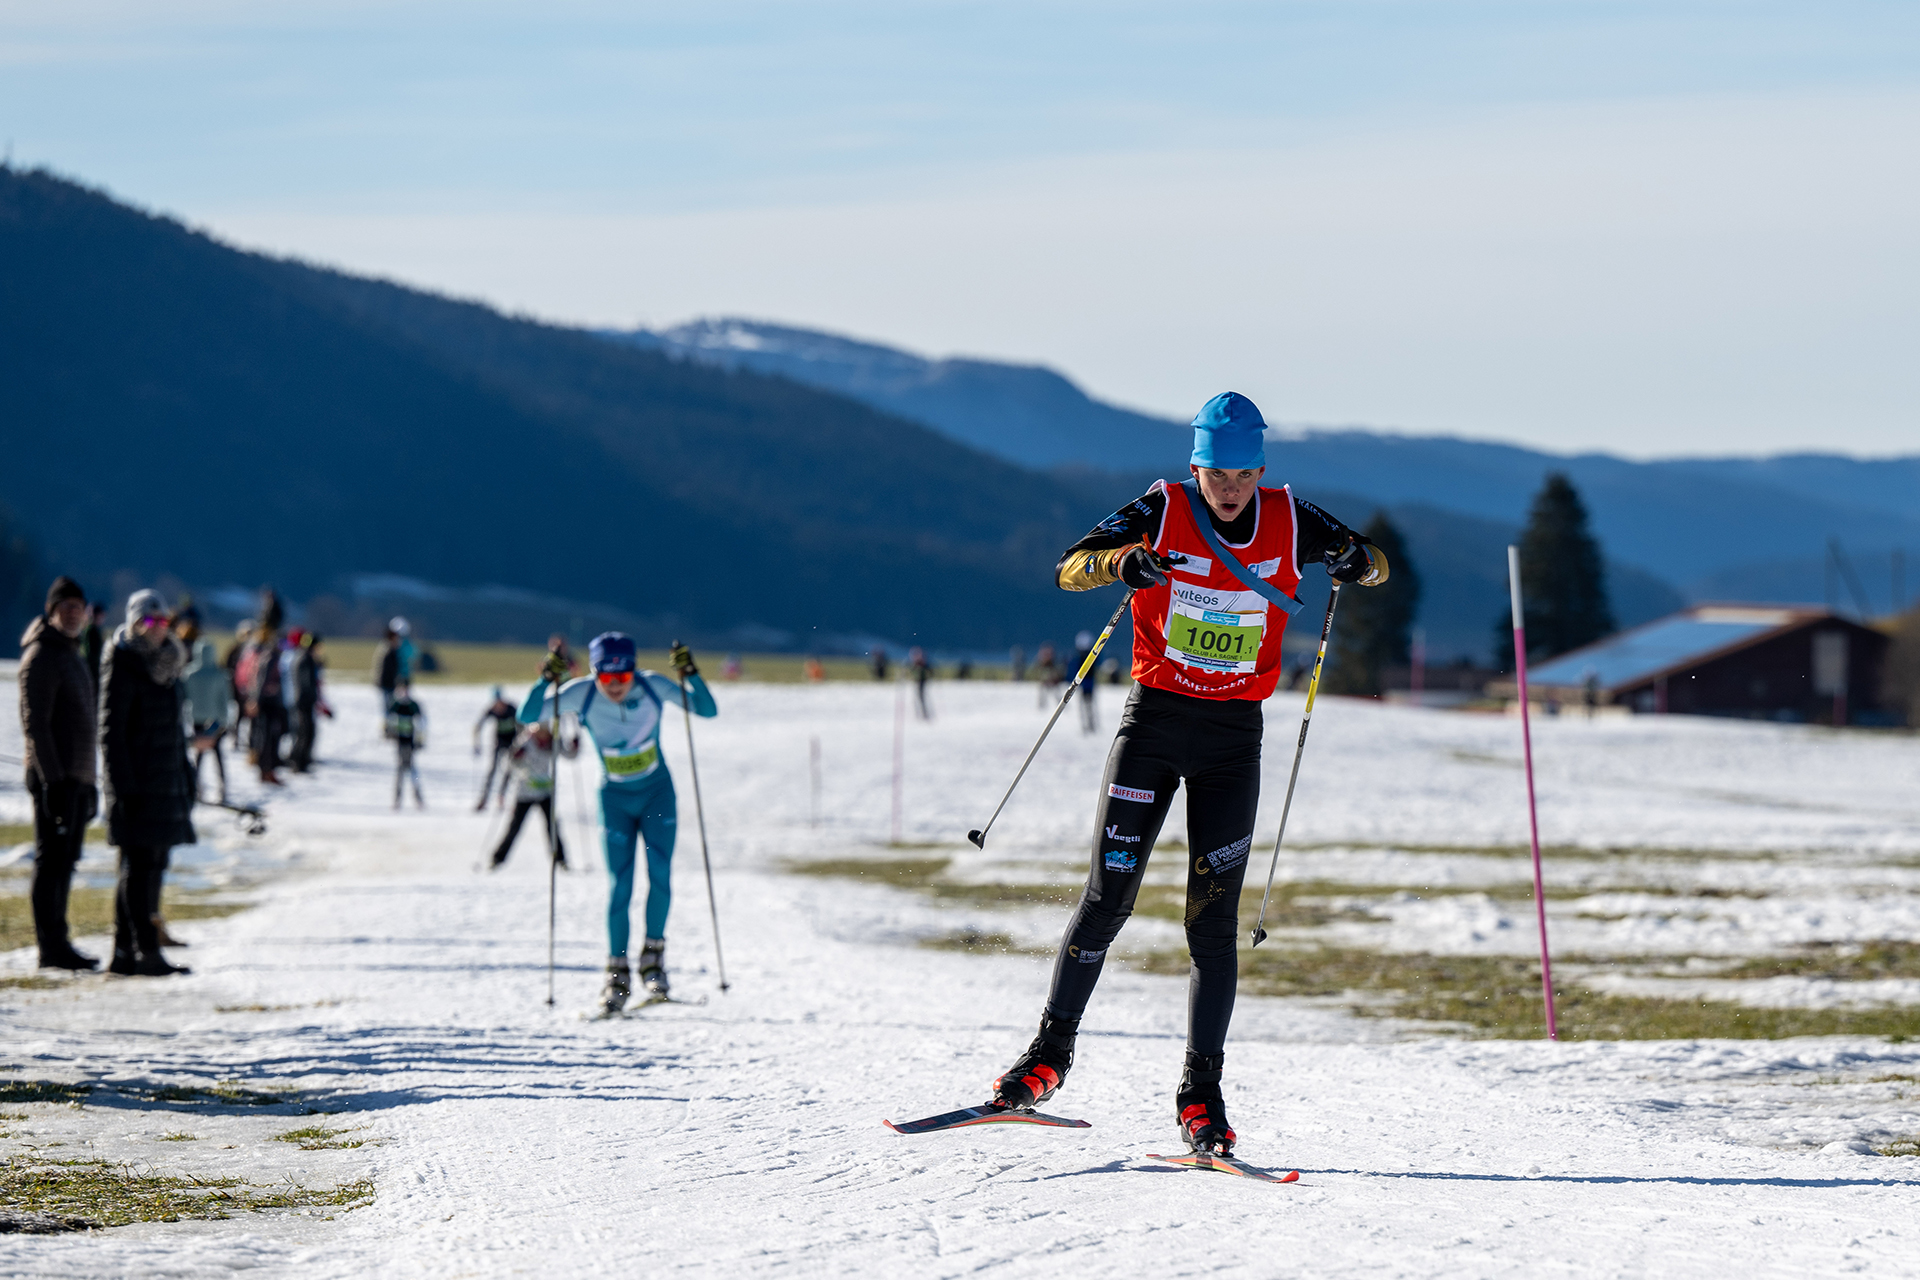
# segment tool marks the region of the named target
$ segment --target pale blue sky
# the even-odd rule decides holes
[[[631,325],[728,312],[834,329],[925,350],[1051,362],[1104,398],[1179,415],[1225,385],[1253,394],[1276,422],[1366,423],[1644,455],[1816,448],[1920,452],[1920,6],[1909,4],[1563,3],[968,4],[714,3],[700,5],[147,3],[0,4],[0,130],[19,164],[46,164],[246,244],[391,276],[560,320]]]

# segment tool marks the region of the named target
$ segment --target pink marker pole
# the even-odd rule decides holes
[[[1557,1020],[1550,962],[1530,734],[1530,711],[1527,681],[1525,633],[1518,547],[1510,544],[1508,551],[1512,621],[1521,719],[1535,896],[1541,954],[1543,995],[1549,1039],[1557,1041]]]

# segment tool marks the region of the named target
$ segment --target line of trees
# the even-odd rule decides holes
[[[1616,627],[1608,595],[1604,557],[1580,495],[1564,473],[1550,473],[1534,499],[1519,541],[1529,662],[1545,661],[1611,634]],[[1377,511],[1363,531],[1386,555],[1392,570],[1382,587],[1344,592],[1330,645],[1326,687],[1330,693],[1375,697],[1385,691],[1389,669],[1410,667],[1412,633],[1422,593],[1421,578],[1403,536],[1383,511]],[[1512,667],[1511,614],[1504,608],[1494,621],[1493,667],[1504,672]]]

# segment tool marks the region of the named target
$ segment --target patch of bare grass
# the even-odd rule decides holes
[[[69,900],[68,919],[71,932],[77,935],[113,933],[115,891],[110,888],[82,886],[73,887]],[[163,900],[162,912],[170,920],[204,919],[228,916],[249,908],[250,902],[221,899],[209,893],[168,889]],[[25,893],[0,895],[0,951],[36,945],[29,897]]]
[[[1745,961],[1722,972],[1719,976],[1742,979],[1760,979],[1785,976],[1810,977],[1850,982],[1881,979],[1920,978],[1920,942],[1881,940],[1859,944],[1821,944],[1784,955],[1759,957]]]
[[[289,1131],[275,1136],[273,1140],[296,1144],[304,1151],[360,1148],[367,1139],[342,1140],[343,1135],[357,1131],[352,1128],[342,1128],[336,1129],[313,1125]]]
[[[951,950],[979,954],[1049,956],[1053,955],[1053,948],[1020,947],[1009,933],[971,929],[960,929],[935,937],[921,940],[919,945],[930,949]]]
[[[234,1176],[206,1179],[141,1170],[103,1160],[47,1161],[29,1153],[0,1160],[0,1199],[9,1209],[61,1218],[77,1218],[94,1227],[127,1225],[136,1222],[226,1219],[235,1213],[279,1209],[336,1209],[344,1212],[372,1202],[374,1191],[371,1181],[359,1180],[331,1188],[311,1189],[293,1182],[266,1187]]]
[[[1538,962],[1516,957],[1381,953],[1349,948],[1269,949],[1241,953],[1241,990],[1249,994],[1355,998],[1352,1011],[1363,1016],[1385,1016],[1452,1027],[1466,1035],[1484,1038],[1539,1038],[1546,1034]],[[1562,1040],[1768,1039],[1832,1035],[1867,1035],[1909,1038],[1920,1034],[1920,1008],[1821,1009],[1755,1008],[1729,1002],[1618,995],[1568,983],[1556,983],[1555,999]],[[1143,964],[1152,972],[1185,974],[1190,966],[1185,951],[1154,952]]]
[[[0,1082],[0,1103],[83,1103],[95,1087],[91,1084],[70,1084],[48,1081],[10,1080]]]

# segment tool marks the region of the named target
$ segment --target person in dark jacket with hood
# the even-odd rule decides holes
[[[85,826],[98,810],[94,685],[81,638],[91,615],[83,590],[73,579],[62,576],[51,585],[43,613],[25,631],[17,679],[25,744],[25,774],[34,814],[35,856],[31,903],[41,967],[81,970],[97,969],[99,961],[72,948],[66,911],[72,876],[80,856]]]
[[[101,741],[106,765],[104,805],[109,842],[119,848],[115,949],[109,972],[124,975],[162,976],[189,971],[170,963],[161,952],[156,921],[164,872],[170,848],[197,839],[190,820],[195,786],[186,748],[180,678],[189,658],[185,646],[169,632],[168,610],[158,593],[142,589],[129,598],[125,624],[114,633],[103,667],[101,694]]]

